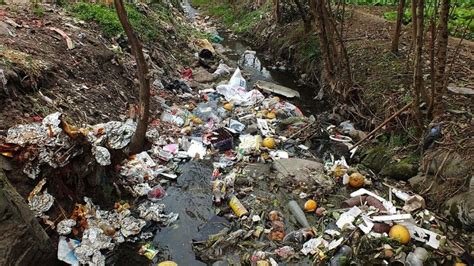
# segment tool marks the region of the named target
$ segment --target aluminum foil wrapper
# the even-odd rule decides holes
[[[146,180],[153,180],[160,172],[155,169],[157,166],[156,164],[146,151],[133,156],[133,158],[127,161],[122,167],[120,173],[124,177],[125,177],[128,182],[136,184],[138,183],[142,183]]]
[[[112,238],[108,236],[103,233],[102,229],[95,227],[90,227],[84,231],[82,241],[80,245],[75,249],[75,253],[78,259],[81,264],[100,265],[105,265],[105,257],[101,254],[100,250],[106,249],[111,250],[116,246],[112,242]]]
[[[72,227],[76,225],[76,221],[72,219],[67,219],[60,221],[57,225],[56,231],[61,235],[67,235],[71,233],[72,229]]]
[[[179,214],[175,213],[171,213],[167,214],[163,213],[166,206],[164,204],[156,203],[150,201],[146,201],[139,205],[138,209],[139,213],[139,217],[144,219],[148,221],[153,221],[161,223],[165,225],[168,225],[174,222],[178,219],[179,215]]]
[[[120,231],[124,237],[127,237],[132,235],[136,235],[140,233],[141,229],[145,226],[146,222],[144,220],[136,218],[132,216],[128,216],[121,221],[120,226],[121,224],[121,229]]]
[[[22,146],[34,144],[38,144],[44,141],[48,137],[47,132],[40,123],[33,123],[31,124],[19,125],[9,128],[7,132],[6,143],[16,144]]]
[[[56,112],[45,117],[42,122],[43,128],[47,130],[46,131],[49,137],[57,136],[59,134],[63,131],[61,127],[60,126],[61,122],[60,118],[62,114],[60,112]]]
[[[148,183],[141,183],[133,186],[133,191],[135,195],[134,196],[138,197],[147,195],[152,189]]]
[[[32,196],[28,203],[28,204],[30,208],[34,213],[36,217],[40,217],[41,216],[51,208],[54,202],[54,197],[45,190],[42,194],[39,194]]]
[[[112,121],[105,124],[104,127],[106,132],[107,140],[106,139],[107,146],[113,149],[121,149],[125,147],[129,144],[134,133],[136,128],[136,123],[130,119],[125,122]]]
[[[157,127],[148,127],[146,134],[146,138],[150,140],[152,143],[156,143],[160,138],[160,132],[159,132]]]
[[[93,146],[92,149],[92,153],[95,157],[96,160],[100,165],[105,166],[110,165],[111,163],[111,155],[107,148],[99,146]]]

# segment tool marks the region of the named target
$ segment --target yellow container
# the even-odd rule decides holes
[[[247,209],[243,206],[239,199],[234,195],[230,198],[229,205],[237,216],[240,217],[244,215],[248,214],[248,213]]]

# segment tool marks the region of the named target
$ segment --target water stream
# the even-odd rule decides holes
[[[177,184],[166,189],[168,196],[163,199],[163,203],[167,206],[167,212],[179,213],[179,220],[172,225],[161,229],[155,236],[154,241],[160,249],[159,260],[172,260],[181,265],[207,265],[195,257],[192,247],[192,240],[202,228],[214,215],[214,210],[209,185],[209,179],[212,174],[212,164],[208,162],[191,162],[183,166],[183,173],[178,179]],[[242,40],[231,38],[229,34],[220,33],[225,39],[222,44],[229,51],[226,56],[238,64],[246,73],[247,83],[250,88],[258,80],[270,81],[291,88],[300,92],[302,98],[293,100],[305,113],[313,113],[320,108],[313,104],[314,91],[297,85],[295,76],[286,71],[271,70],[269,62],[259,57],[258,53],[254,54],[245,53],[250,47]],[[193,20],[199,12],[190,5],[188,1],[184,0],[182,5],[189,19]]]

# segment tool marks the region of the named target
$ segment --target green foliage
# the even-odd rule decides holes
[[[35,6],[32,8],[32,12],[37,16],[40,17],[44,16],[45,9],[43,8],[45,7],[39,6]]]
[[[97,4],[83,2],[74,4],[69,8],[72,13],[76,15],[79,19],[87,21],[93,21],[97,23],[105,36],[110,38],[124,32],[122,26],[117,16],[115,8]],[[146,41],[155,39],[158,34],[156,27],[152,19],[141,13],[139,11],[134,5],[126,5],[126,9],[128,16],[128,18],[133,28],[142,39]]]
[[[448,23],[448,29],[451,35],[459,37],[463,34],[465,29],[467,33],[465,37],[467,39],[474,40],[474,9],[470,8],[456,7],[451,13]],[[397,17],[397,11],[392,11],[384,13],[384,18],[391,21],[395,21]],[[402,20],[404,24],[408,24],[412,19],[411,10],[406,9]],[[426,19],[426,23],[429,23],[429,19],[432,15],[433,9],[427,9],[424,15]],[[465,4],[460,6],[466,6]]]

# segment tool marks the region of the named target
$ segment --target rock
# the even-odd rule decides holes
[[[469,230],[474,230],[474,177],[471,177],[470,187],[469,191],[459,194],[448,200],[447,200],[443,206],[443,211],[446,216],[455,222],[460,223],[464,227]]]
[[[438,175],[445,177],[453,178],[457,177],[461,178],[467,175],[472,172],[474,163],[473,160],[462,156],[456,152],[450,152],[448,156],[446,151],[436,153],[431,160],[427,160],[428,162],[428,174],[435,175],[445,159],[444,165]]]
[[[398,180],[405,180],[405,181],[412,177],[416,175],[418,171],[418,166],[412,163],[402,161],[398,162],[395,162],[386,164],[380,173],[381,175],[389,177]]]
[[[11,31],[10,30],[8,24],[4,23],[6,22],[0,21],[0,36],[4,35],[5,36],[9,36]]]
[[[408,181],[413,189],[416,191],[419,191],[421,189],[421,185],[423,185],[426,181],[426,176],[422,174],[419,174],[409,179]]]
[[[374,147],[376,148],[369,149],[363,156],[362,164],[366,166],[376,173],[379,173],[390,160],[390,156],[388,155],[387,150],[385,147]]]
[[[2,156],[0,156],[0,172],[3,168],[3,170],[10,171],[12,170],[12,166],[9,160],[6,158]]]
[[[333,181],[324,174],[324,165],[320,162],[295,158],[290,158],[288,159],[282,159],[274,161],[272,167],[278,174],[277,176],[279,179],[284,181],[288,179],[292,181],[308,183],[316,183],[322,186],[333,186]]]
[[[197,82],[201,83],[205,83],[213,81],[214,79],[213,75],[203,68],[198,68],[193,71],[193,79]]]

